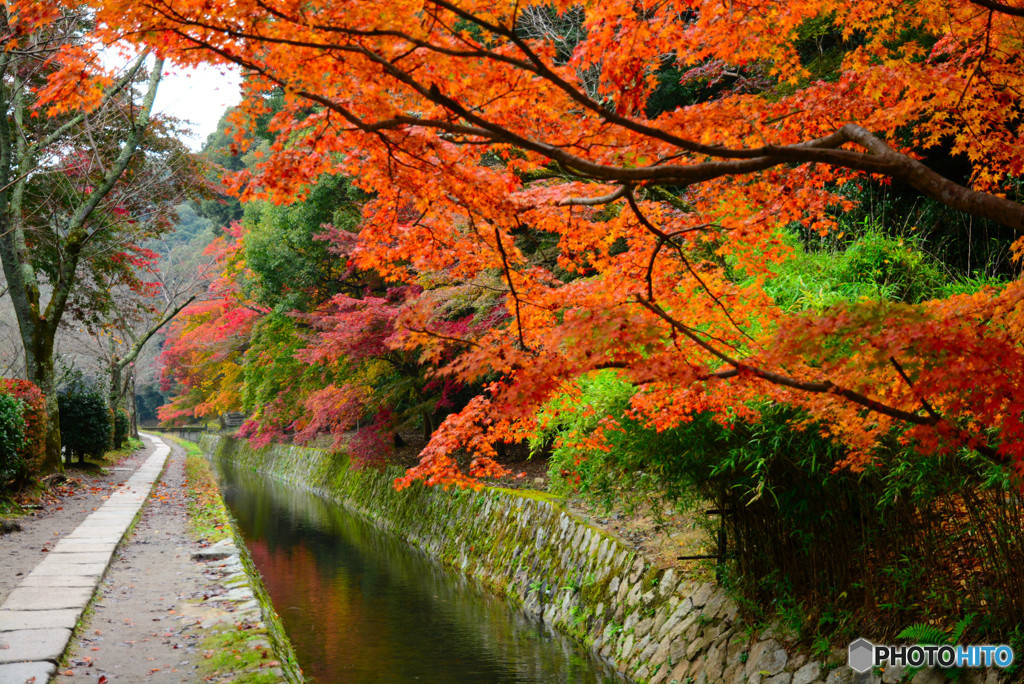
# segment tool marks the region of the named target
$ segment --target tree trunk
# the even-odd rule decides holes
[[[127,402],[129,417],[129,433],[135,439],[140,439],[138,428],[137,411],[136,386],[136,374],[133,366],[130,378],[129,391],[128,395],[130,398]]]
[[[63,462],[61,456],[61,440],[57,391],[53,357],[54,337],[48,333],[46,326],[38,325],[33,327],[29,335],[24,335],[27,379],[36,384],[45,396],[47,414],[46,437],[46,449],[42,465],[42,472],[47,473],[63,472]]]
[[[107,401],[108,407],[112,412],[116,413],[121,403],[122,369],[116,358],[109,364],[109,385]]]

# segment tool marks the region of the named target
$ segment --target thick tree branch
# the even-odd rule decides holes
[[[779,373],[768,371],[733,358],[717,349],[701,338],[688,326],[679,321],[654,302],[639,295],[635,295],[635,300],[644,307],[668,323],[672,328],[727,365],[730,369],[712,373],[710,377],[725,379],[747,374],[773,384],[805,392],[821,394],[832,394],[843,398],[867,409],[911,424],[930,426],[937,424],[942,419],[930,415],[926,416],[889,406],[853,390],[836,385],[828,380],[815,382],[799,380]]]
[[[971,3],[995,12],[1017,17],[1024,17],[1024,7],[1018,7],[1009,5],[993,0],[969,0]]]
[[[501,61],[533,74],[557,86],[571,98],[609,123],[673,146],[682,151],[711,159],[684,165],[661,164],[643,167],[609,166],[585,158],[488,119],[478,108],[471,109],[444,93],[436,83],[423,83],[393,61],[360,44],[319,43],[262,35],[191,18],[164,7],[153,8],[179,24],[242,39],[264,43],[300,46],[364,58],[381,67],[385,73],[426,99],[452,113],[467,123],[401,114],[375,121],[367,121],[339,102],[301,88],[297,94],[336,112],[358,130],[376,133],[408,127],[420,127],[512,145],[542,155],[587,178],[609,182],[677,186],[704,182],[727,176],[752,174],[788,163],[811,163],[885,175],[907,183],[925,195],[958,210],[998,222],[1024,234],[1024,206],[1009,200],[961,186],[894,149],[862,127],[850,122],[827,136],[793,144],[738,148],[701,144],[612,111],[558,76],[511,28],[485,21],[445,0],[432,0],[433,4],[515,44],[526,57],[526,61],[502,57]],[[288,89],[294,86],[263,63],[231,53],[201,36],[194,36],[179,27],[174,33]],[[426,48],[428,44],[403,33],[402,37]],[[854,142],[868,152],[840,148]],[[274,18],[283,21],[297,21],[278,12]]]

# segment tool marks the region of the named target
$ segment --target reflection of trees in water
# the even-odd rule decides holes
[[[229,484],[224,494],[247,539],[252,555],[287,627],[305,670],[319,681],[331,680],[389,682],[417,681],[456,682],[600,682],[599,665],[579,653],[568,641],[483,591],[476,583],[441,566],[396,536],[374,526],[338,505],[304,491],[222,465]]]

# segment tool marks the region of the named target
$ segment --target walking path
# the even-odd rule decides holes
[[[0,682],[46,682],[54,675],[57,662],[67,647],[72,631],[109,565],[114,551],[149,495],[166,462],[170,449],[161,439],[149,437],[156,448],[152,455],[100,506],[69,534],[62,538],[8,596],[0,608]]]

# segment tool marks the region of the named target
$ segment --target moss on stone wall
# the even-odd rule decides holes
[[[652,684],[692,681],[721,682],[764,681],[809,683],[824,681],[828,668],[803,656],[792,657],[773,639],[754,640],[750,630],[737,622],[737,605],[718,587],[680,577],[674,569],[655,569],[633,550],[568,513],[554,495],[494,488],[470,490],[415,485],[397,492],[392,485],[400,470],[351,469],[348,457],[337,452],[284,445],[255,449],[243,441],[207,434],[201,443],[207,454],[300,486],[329,498],[398,535],[430,555],[478,579],[525,610],[593,651],[634,681]]]

